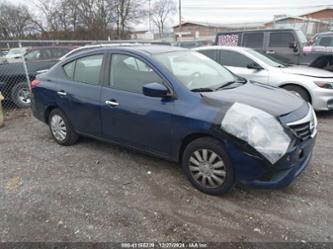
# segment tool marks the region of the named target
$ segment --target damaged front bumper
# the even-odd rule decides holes
[[[268,162],[263,157],[239,150],[236,146],[230,144],[228,145],[233,152],[230,155],[232,161],[235,168],[235,172],[236,180],[242,184],[259,188],[272,189],[286,187],[299,175],[300,175],[309,164],[311,160],[312,154],[316,139],[316,134],[315,136],[295,146],[291,149],[275,164],[271,164]]]

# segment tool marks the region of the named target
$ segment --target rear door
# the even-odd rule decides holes
[[[82,57],[70,62],[63,66],[64,72],[66,74],[66,78],[58,81],[57,88],[57,104],[66,114],[72,123],[75,129],[80,133],[100,137],[101,133],[100,106],[100,100],[102,76],[104,61],[104,53],[95,54]]]
[[[301,47],[300,49],[298,45],[295,49],[289,47],[292,43],[298,44],[298,42],[294,32],[290,31],[271,31],[269,34],[268,42],[268,46],[266,51],[266,55],[277,59],[283,62],[293,64],[297,64],[299,63],[300,51]]]
[[[252,59],[240,53],[235,51],[225,50],[220,50],[220,64],[227,67],[230,70],[237,75],[238,75],[247,79],[257,81],[263,83],[264,83],[268,82],[269,78],[269,73],[268,71],[264,69],[260,70],[252,69],[248,68],[248,65],[252,64],[256,64]]]

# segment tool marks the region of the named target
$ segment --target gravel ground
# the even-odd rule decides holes
[[[63,147],[56,144],[52,139],[46,126],[28,115],[19,115],[16,119],[7,121],[6,126],[0,130],[0,241],[190,241],[333,241],[333,204],[332,200],[333,178],[333,113],[319,113],[319,133],[313,160],[305,172],[288,188],[273,191],[251,189],[238,185],[225,197],[212,197],[197,191],[189,184],[178,165],[143,155],[112,145],[89,139],[81,139],[79,144],[71,147]]]

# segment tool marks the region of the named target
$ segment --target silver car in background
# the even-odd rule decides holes
[[[278,61],[275,58],[274,60],[250,48],[238,47],[209,46],[192,49],[199,52],[200,52],[226,67],[235,74],[247,79],[283,88],[296,94],[312,104],[315,110],[333,110],[333,73],[325,70],[299,65],[288,65]]]

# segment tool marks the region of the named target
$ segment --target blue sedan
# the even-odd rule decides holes
[[[124,46],[99,48],[78,53],[60,62],[45,73],[38,76],[32,83],[32,108],[35,117],[49,125],[51,133],[57,143],[66,146],[75,144],[81,135],[115,143],[159,157],[180,163],[192,185],[203,192],[214,195],[225,193],[237,182],[261,188],[276,188],[286,186],[307,167],[310,161],[316,136],[317,120],[312,107],[300,98],[284,90],[237,77],[225,68],[202,54],[185,49],[167,46],[147,45],[130,45]]]

